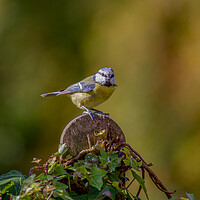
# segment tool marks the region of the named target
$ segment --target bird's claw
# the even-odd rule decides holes
[[[93,121],[94,121],[94,113],[95,113],[103,115],[105,115],[109,116],[109,113],[104,113],[101,111],[97,110],[93,108],[91,109],[92,110],[89,109],[84,106],[82,106],[80,107],[86,111],[82,112],[85,113],[89,114],[92,120]],[[94,112],[93,114],[90,110],[94,111]]]
[[[95,113],[109,116],[109,113],[104,113],[101,111],[94,109],[92,109],[94,112]]]
[[[90,114],[89,115],[91,118],[93,122],[94,120],[94,114],[91,112],[85,111],[82,113],[86,114]]]
[[[100,112],[97,111],[93,112],[99,114],[109,116],[109,113],[104,113],[100,111]]]

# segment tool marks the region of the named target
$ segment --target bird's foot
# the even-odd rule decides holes
[[[103,113],[103,112],[92,108],[91,110],[95,111],[93,112],[95,113],[109,116],[109,113]]]
[[[83,113],[89,114],[90,118],[91,116],[92,121],[94,121],[94,115],[89,109],[84,106],[80,106],[85,110]]]

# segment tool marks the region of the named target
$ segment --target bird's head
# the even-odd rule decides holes
[[[117,86],[115,78],[113,69],[111,68],[110,68],[105,67],[101,69],[94,75],[94,81],[97,83],[101,84],[103,86]]]

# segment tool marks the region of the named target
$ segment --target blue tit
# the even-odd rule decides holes
[[[104,102],[111,96],[115,89],[117,85],[116,82],[113,69],[105,67],[101,69],[96,73],[97,74],[88,77],[77,83],[70,85],[68,88],[55,92],[40,95],[43,97],[53,96],[57,96],[65,94],[69,94],[73,103],[79,108],[84,110],[89,114],[92,119],[93,120],[94,120],[94,116],[92,112],[93,111],[95,111],[95,113],[104,114],[106,114],[100,111],[93,108],[94,107]]]

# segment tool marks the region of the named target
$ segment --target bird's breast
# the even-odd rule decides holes
[[[96,106],[104,102],[111,96],[114,91],[116,87],[114,86],[101,86],[100,84],[96,83],[95,82],[95,86],[94,90],[91,91],[86,93],[75,93],[71,95],[72,102],[77,106],[80,108],[82,105],[88,108],[91,108]]]

